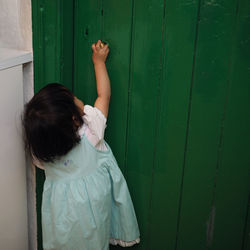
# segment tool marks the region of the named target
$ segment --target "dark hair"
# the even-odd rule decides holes
[[[80,141],[80,137],[77,132],[78,128],[83,124],[83,122],[79,108],[74,104],[74,94],[62,85],[57,83],[52,83],[47,85],[36,94],[33,97],[25,106],[23,117],[23,122],[25,146],[29,154],[34,157],[43,162],[52,162],[61,156],[65,155],[68,152]]]

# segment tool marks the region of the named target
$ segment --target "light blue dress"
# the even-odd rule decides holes
[[[135,213],[127,185],[108,144],[105,142],[107,150],[103,151],[96,149],[88,140],[83,133],[80,143],[76,146],[66,155],[54,163],[48,163],[44,164],[46,179],[44,185],[42,204],[42,218],[43,246],[44,250],[105,250],[109,249],[109,241],[114,243],[120,240],[124,243],[134,241],[139,239],[139,231]]]

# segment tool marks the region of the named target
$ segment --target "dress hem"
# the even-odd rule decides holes
[[[134,245],[139,243],[140,242],[140,238],[135,239],[137,240],[129,241],[128,242],[118,239],[110,238],[109,243],[112,245],[119,245],[123,247],[130,247]]]

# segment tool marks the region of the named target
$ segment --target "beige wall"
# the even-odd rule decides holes
[[[31,0],[0,0],[0,47],[18,49],[23,50],[27,50],[31,51],[32,49],[31,14]]]

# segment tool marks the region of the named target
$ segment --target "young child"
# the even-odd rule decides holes
[[[92,58],[95,71],[98,96],[93,107],[84,104],[67,89],[63,86],[55,83],[47,85],[36,94],[25,107],[23,119],[26,147],[36,166],[39,166],[45,170],[46,179],[44,185],[42,203],[42,215],[43,249],[48,250],[104,250],[109,249],[109,243],[125,247],[134,245],[140,241],[139,231],[135,213],[127,185],[109,146],[104,139],[104,133],[109,106],[110,94],[110,83],[105,64],[109,51],[108,45],[104,45],[99,41],[91,46],[93,51]]]

